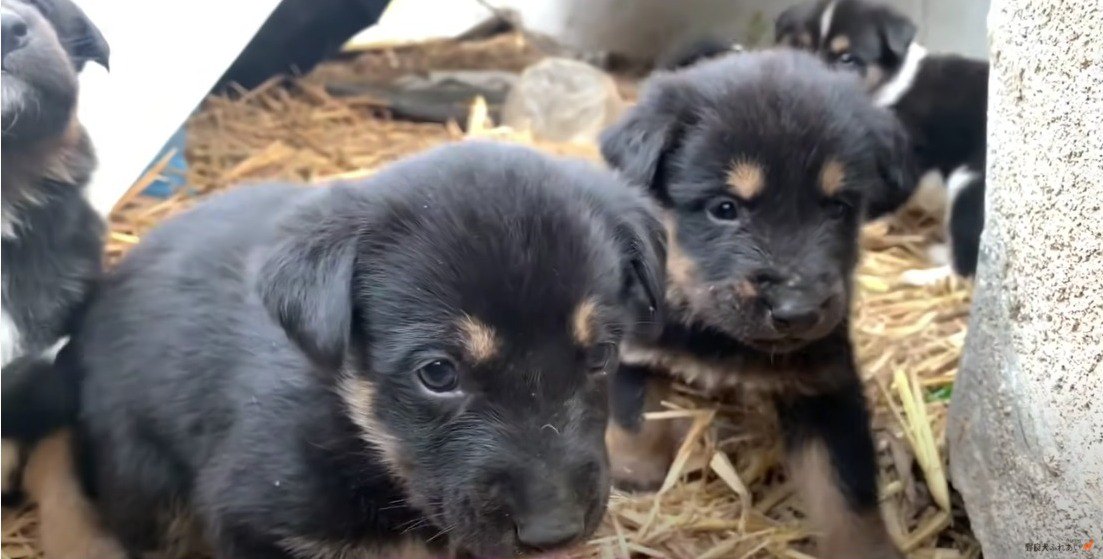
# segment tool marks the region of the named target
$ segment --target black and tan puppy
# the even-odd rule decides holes
[[[83,193],[96,162],[92,147],[75,114],[78,94],[77,74],[89,60],[108,66],[108,45],[93,23],[70,0],[0,1],[2,52],[0,87],[2,146],[2,217],[2,322],[0,326],[3,371],[3,487],[5,502],[19,497],[23,489],[39,507],[41,547],[47,559],[110,559],[122,553],[102,531],[78,485],[64,428],[75,419],[76,395],[71,382],[59,375],[53,365],[55,352],[68,334],[100,272],[105,228]]]
[[[246,187],[207,202],[152,232],[107,279],[65,357],[82,369],[82,438],[89,483],[109,524],[133,554],[157,547],[179,508],[195,519],[215,557],[227,559],[372,557],[398,546],[424,546],[452,554],[502,558],[551,550],[580,541],[594,530],[604,513],[610,483],[603,437],[608,410],[606,371],[614,367],[621,337],[640,324],[654,324],[663,281],[664,235],[645,198],[589,164],[553,160],[521,147],[471,143],[445,147],[401,162],[362,182],[311,189],[288,186]]]
[[[906,16],[888,5],[858,0],[824,0],[797,5],[778,17],[776,41],[816,52],[828,63],[861,77],[877,105],[890,107],[908,130],[922,178],[914,203],[926,210],[944,213],[950,247],[934,247],[931,257],[948,265],[944,268],[911,271],[904,279],[912,283],[926,283],[946,276],[951,268],[962,276],[970,276],[975,272],[984,217],[988,63],[949,54],[931,54],[915,40],[918,27]],[[813,40],[793,42],[794,33]]]
[[[615,480],[630,485],[655,485],[663,478],[676,437],[654,422],[639,422],[640,407],[666,375],[674,375],[718,395],[740,385],[775,400],[789,455],[789,466],[812,517],[824,529],[823,557],[834,559],[873,559],[899,556],[878,514],[877,476],[867,408],[848,333],[852,273],[858,257],[860,223],[903,202],[912,179],[905,133],[890,113],[872,105],[851,76],[832,71],[810,54],[786,50],[729,56],[652,79],[636,108],[603,135],[602,150],[608,161],[642,187],[664,208],[669,236],[667,315],[659,341],[625,344],[614,396],[615,420],[608,437]]]

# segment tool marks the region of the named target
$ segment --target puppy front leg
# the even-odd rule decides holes
[[[889,536],[879,512],[875,456],[866,404],[856,372],[850,370],[851,380],[837,390],[814,396],[800,396],[781,399],[777,408],[787,444],[789,471],[802,498],[809,517],[823,535],[820,545],[820,558],[825,559],[899,559],[903,557]]]
[[[40,523],[40,544],[46,559],[126,559],[127,555],[120,544],[102,525],[99,514],[86,495],[78,479],[73,456],[73,445],[68,431],[61,431],[39,442],[32,450],[25,469],[24,486],[28,494],[39,507]]]
[[[669,380],[646,367],[634,365],[621,365],[613,377],[610,400],[611,418],[606,433],[606,443],[610,459],[610,467],[615,487],[626,490],[645,491],[658,489],[664,480],[680,441],[676,420],[648,421],[643,418],[643,413],[661,409],[661,401],[668,388]]]

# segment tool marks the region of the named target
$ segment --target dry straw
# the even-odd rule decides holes
[[[367,51],[354,60],[327,64],[309,76],[289,81],[274,80],[252,91],[209,99],[188,124],[188,190],[161,201],[139,194],[164,168],[167,158],[137,184],[112,213],[109,259],[115,261],[161,220],[193,203],[196,198],[242,183],[274,179],[312,182],[330,178],[361,176],[401,156],[464,137],[457,126],[393,121],[377,101],[366,97],[333,98],[323,85],[431,69],[520,69],[539,56],[521,38],[511,34],[473,43],[438,42]],[[904,285],[898,280],[903,271],[929,266],[923,255],[938,228],[921,217],[909,216],[900,220],[869,225],[863,233],[863,259],[857,274],[853,335],[873,414],[884,516],[896,541],[915,559],[975,559],[980,551],[946,478],[945,417],[965,332],[970,288],[954,279],[923,288]],[[755,558],[809,559],[815,556],[799,502],[779,465],[781,453],[772,413],[755,401],[709,401],[688,386],[680,386],[663,411],[648,416],[648,421],[691,420],[692,428],[658,494],[614,494],[603,526],[591,541],[571,554],[580,559],[604,559],[634,557],[724,559]],[[36,558],[34,510],[3,511],[3,558]],[[470,135],[533,144],[530,134],[493,126],[478,103],[467,127]],[[539,148],[561,154],[597,159],[595,146],[536,144]]]

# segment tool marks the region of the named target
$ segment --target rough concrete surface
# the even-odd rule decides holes
[[[989,559],[1100,556],[1099,544],[1103,543],[1103,0],[994,0],[989,22],[992,69],[990,86],[987,226],[984,235],[970,330],[951,408],[948,440],[953,484],[962,493],[976,533]],[[1075,545],[1075,551],[1030,552],[1031,544]],[[1095,552],[1079,549],[1094,537]]]

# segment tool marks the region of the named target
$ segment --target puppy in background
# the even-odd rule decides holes
[[[735,53],[739,53],[745,50],[739,43],[707,35],[685,43],[676,44],[663,53],[656,61],[655,68],[659,70],[671,71],[691,66],[704,61]]]
[[[75,114],[78,91],[77,74],[89,60],[107,67],[109,47],[98,30],[77,6],[67,0],[0,1],[2,24],[2,75],[0,79],[2,110],[2,215],[2,322],[3,490],[6,501],[14,500],[23,488],[39,506],[43,549],[48,559],[108,558],[121,556],[110,538],[104,538],[74,475],[67,432],[59,430],[75,419],[76,387],[53,367],[55,357],[101,271],[104,225],[84,197],[84,189],[96,164],[93,149]]]
[[[667,315],[658,341],[634,340],[624,346],[613,392],[614,420],[607,436],[614,478],[622,487],[655,487],[662,482],[679,441],[669,422],[642,421],[642,412],[655,403],[671,375],[721,397],[733,389],[747,389],[775,402],[788,453],[789,470],[812,520],[822,530],[821,557],[832,559],[893,559],[901,557],[879,516],[876,463],[869,416],[849,334],[852,274],[858,258],[858,235],[861,222],[892,210],[906,200],[915,181],[905,132],[891,113],[870,103],[855,79],[833,71],[812,55],[787,49],[729,56],[651,78],[638,105],[604,134],[601,149],[606,159],[662,206],[668,232]]]
[[[508,557],[554,551],[587,538],[602,520],[610,485],[603,437],[608,418],[607,372],[614,368],[621,338],[657,323],[663,282],[664,234],[645,197],[589,163],[554,160],[522,147],[469,142],[446,146],[402,161],[362,181],[313,188],[273,185],[236,190],[206,202],[152,231],[109,276],[76,332],[68,356],[82,372],[81,431],[88,480],[108,523],[133,556],[164,547],[181,512],[190,517],[215,557],[226,559],[465,556]]]
[[[828,63],[860,77],[877,105],[891,108],[908,131],[922,176],[913,204],[935,215],[943,214],[950,246],[932,246],[931,259],[943,265],[933,269],[908,271],[903,280],[920,285],[936,282],[954,272],[967,277],[975,272],[984,217],[988,63],[955,55],[932,55],[915,40],[917,27],[909,18],[890,6],[859,0],[833,0],[801,4],[787,10],[776,20],[776,42],[816,52]]]

